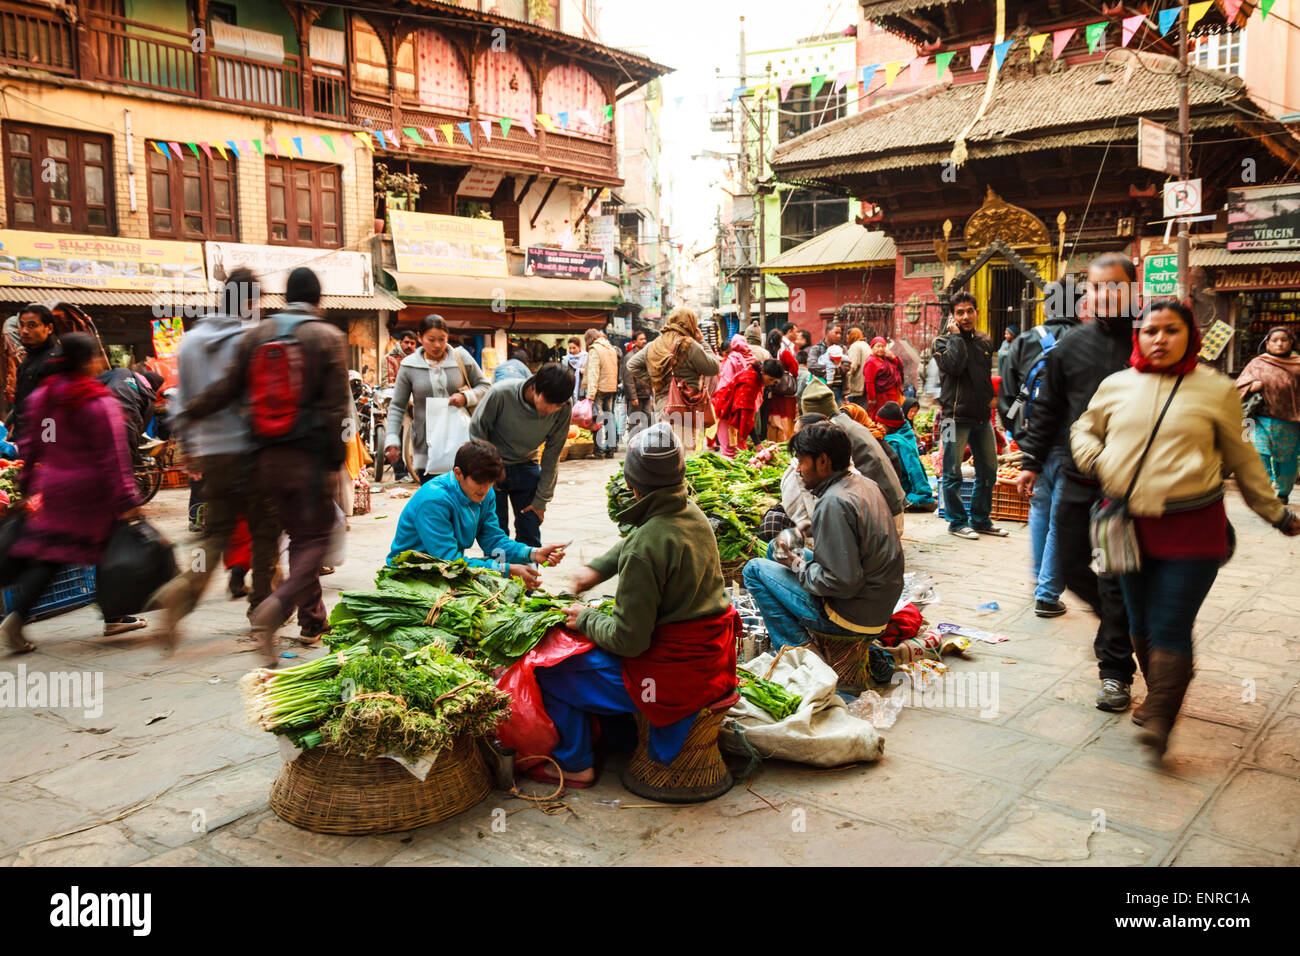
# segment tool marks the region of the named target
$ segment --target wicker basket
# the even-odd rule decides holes
[[[848,639],[810,631],[813,639],[811,648],[836,672],[839,689],[863,688],[872,684],[868,669],[870,641],[856,638]]]
[[[641,713],[637,712],[638,741],[636,750],[623,770],[621,778],[624,787],[638,796],[669,803],[686,803],[701,802],[717,798],[731,788],[734,780],[722,758],[718,745],[719,730],[728,710],[739,698],[733,693],[701,710],[689,730],[680,752],[670,765],[661,764],[651,758],[648,751],[648,722]]]
[[[590,442],[569,442],[564,446],[565,458],[570,459],[583,459],[591,456],[594,451],[594,443]]]
[[[423,782],[390,758],[369,759],[342,756],[325,747],[312,748],[283,766],[269,796],[271,809],[286,822],[313,832],[352,835],[407,831],[448,818],[478,804],[490,791],[490,775],[472,736],[461,736],[450,751],[442,752]]]
[[[750,559],[746,557],[742,557],[734,560],[721,562],[722,577],[724,584],[731,583],[743,583],[742,574],[744,568]]]

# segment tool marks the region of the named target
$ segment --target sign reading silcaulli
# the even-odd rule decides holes
[[[600,252],[531,247],[527,251],[525,270],[525,275],[555,278],[573,278],[598,280],[604,277],[605,256]]]
[[[1280,249],[1300,249],[1300,184],[1241,188],[1228,191],[1228,226],[1227,247],[1229,251],[1242,251]]]
[[[158,287],[199,292],[205,289],[204,261],[201,243],[0,230],[0,285],[147,291],[156,291]]]

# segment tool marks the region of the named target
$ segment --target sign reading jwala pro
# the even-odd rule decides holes
[[[503,225],[501,221],[389,210],[397,272],[490,277],[504,277],[508,276]]]
[[[199,243],[40,233],[0,229],[0,286],[47,286],[57,288],[88,288],[110,290],[157,291],[159,286],[201,292],[206,290],[203,251]]]

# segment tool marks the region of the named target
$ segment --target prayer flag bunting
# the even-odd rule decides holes
[[[1090,24],[1085,27],[1085,36],[1088,47],[1090,53],[1095,51],[1101,39],[1104,35],[1108,22],[1106,21],[1100,21],[1095,23]]]
[[[919,56],[912,59],[908,64],[909,72],[909,81],[914,85],[919,85],[922,80],[922,72],[929,59],[928,56]]]
[[[978,70],[981,64],[991,47],[990,43],[983,43],[970,46],[971,66],[972,71]]]
[[[297,149],[299,156],[305,155],[303,151],[303,141],[302,137],[292,137],[293,146]]]
[[[222,144],[218,142],[214,142],[212,145],[217,149],[223,160],[228,161],[228,157],[225,148]]]
[[[555,114],[559,120],[561,128],[567,130],[569,126],[569,111],[562,111]]]
[[[169,161],[169,155],[166,149],[162,148],[157,141],[150,141],[151,144],[156,151],[165,157],[163,158]]]
[[[187,145],[197,160],[201,158],[197,144],[193,142],[188,142]]]
[[[993,50],[995,70],[1000,69],[1010,48],[1015,41],[1013,39],[1004,41],[995,45]]]
[[[169,141],[168,144],[179,160],[184,158],[180,147],[178,143],[173,141]]]
[[[1189,33],[1204,15],[1208,12],[1209,8],[1213,5],[1212,0],[1204,0],[1204,2],[1190,4],[1188,8],[1188,15],[1187,28]]]
[[[527,133],[531,137],[536,138],[535,128],[532,117],[528,115],[525,115],[518,118],[519,123],[523,126]],[[607,107],[607,109],[612,109],[612,107]]]
[[[1231,25],[1235,20],[1244,0],[1224,0],[1223,6],[1225,18],[1228,25]]]
[[[862,85],[865,92],[869,92],[870,85],[873,80],[875,75],[879,68],[879,64],[873,64],[862,68]]]
[[[731,106],[734,107],[738,98],[745,92],[745,87],[737,87],[733,89],[731,96]]]
[[[588,127],[594,127],[596,124],[589,109],[584,108],[577,110],[577,116],[579,121]],[[654,107],[656,114],[662,104],[661,101],[654,100],[655,107]],[[678,104],[684,97],[677,97]]]
[[[833,89],[833,93],[837,93],[845,87],[851,77],[852,71],[842,71],[836,75],[836,79]]]
[[[325,145],[321,135],[313,135],[312,139],[320,155],[325,155]],[[330,152],[333,152],[332,147]]]
[[[604,122],[609,123],[613,122],[613,115],[614,109],[612,104],[604,106]]]
[[[544,113],[538,113],[537,118],[538,122],[549,132],[555,131],[556,124],[550,114]]]
[[[1028,38],[1028,43],[1030,50],[1030,55],[1031,61],[1036,59],[1037,55],[1040,55],[1050,34],[1043,33],[1032,35]]]
[[[418,145],[424,145],[423,141],[414,127],[403,128],[403,132]]]
[[[353,148],[353,141],[354,135],[349,132],[343,132],[339,134],[345,146],[349,148]]]
[[[212,154],[211,145],[207,142],[201,142],[199,144],[209,161],[212,161]]]
[[[251,156],[253,152],[253,148],[249,140],[243,140],[239,142],[240,149],[242,149],[244,154]],[[258,150],[259,154],[261,153],[260,147]],[[237,159],[239,154],[237,152]]]
[[[783,103],[786,99],[794,82],[793,78],[787,78],[779,84],[779,101]]]
[[[226,145],[228,145],[233,153],[234,153],[237,159],[241,157],[240,148],[236,145],[235,141],[231,140],[226,142]]]
[[[1076,32],[1076,28],[1067,28],[1053,32],[1053,59],[1058,59]]]
[[[1121,45],[1125,47],[1128,45],[1134,35],[1145,19],[1145,15],[1141,13],[1122,19],[1122,40]]]
[[[817,95],[823,87],[827,78],[824,74],[818,74],[810,77],[810,102],[815,100]]]
[[[454,128],[453,124],[448,123],[446,124],[440,124],[439,128],[443,134],[448,144],[452,144],[454,141]]]
[[[901,68],[906,65],[906,61],[892,61],[885,64],[885,85],[887,88],[893,85]]]
[[[955,55],[955,51],[935,54],[935,59],[937,74],[936,79],[942,79],[942,77],[947,70],[952,59]]]
[[[253,139],[252,142],[260,157],[264,157],[265,153],[261,139]]]
[[[1180,12],[1180,6],[1159,11],[1158,15],[1159,31],[1161,36],[1166,35],[1175,23]]]
[[[501,134],[503,138],[507,138],[511,127],[512,123],[511,119],[507,117],[503,117],[499,119],[499,123],[501,130]]]
[[[479,125],[483,132],[484,137],[487,142],[491,142],[492,132],[492,125],[490,120],[480,120]]]
[[[373,134],[377,139],[381,148],[387,149],[389,148],[385,133],[379,130],[374,130]]]
[[[1274,4],[1275,0],[1261,0],[1260,7],[1263,19],[1266,19]]]
[[[438,138],[436,128],[431,126],[422,126],[421,128],[428,137],[430,146],[437,146]]]

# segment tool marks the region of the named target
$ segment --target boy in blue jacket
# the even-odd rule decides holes
[[[934,512],[937,508],[937,501],[921,462],[916,435],[909,420],[897,402],[887,402],[878,409],[875,420],[885,428],[886,433],[884,439],[896,453],[903,467],[898,476],[906,496],[906,510],[916,512]]]
[[[502,574],[517,576],[530,588],[540,585],[541,579],[533,564],[556,566],[564,557],[564,545],[533,548],[507,537],[500,527],[496,514],[494,484],[504,477],[504,465],[496,448],[487,441],[468,441],[457,450],[453,470],[424,483],[406,504],[399,519],[388,560],[407,550],[420,552],[440,560],[451,561],[463,558],[472,566],[491,568]],[[477,541],[485,558],[467,558],[465,552]]]

